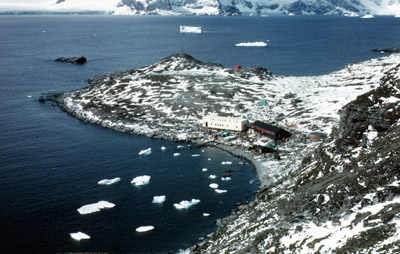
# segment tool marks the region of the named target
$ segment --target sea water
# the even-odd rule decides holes
[[[237,203],[244,203],[253,199],[257,184],[252,166],[245,161],[214,148],[190,148],[186,145],[125,134],[78,121],[62,111],[52,103],[39,103],[37,98],[55,93],[83,88],[87,79],[97,75],[152,64],[171,54],[185,52],[202,61],[220,63],[227,67],[242,66],[262,66],[280,75],[316,75],[338,70],[348,63],[381,56],[368,49],[397,46],[400,37],[399,20],[391,17],[379,17],[367,20],[355,18],[312,16],[300,17],[177,17],[60,16],[0,16],[0,201],[0,243],[3,253],[99,252],[152,253],[171,251],[189,247],[215,229],[215,220],[227,216]],[[95,203],[102,200],[114,203],[115,207],[90,214],[82,215],[76,210],[84,205]],[[84,55],[89,60],[84,66],[53,62],[56,57]],[[202,26],[202,34],[179,34],[179,25]],[[268,47],[234,47],[238,42],[268,41]],[[178,210],[173,206],[184,200],[197,199],[201,201],[188,209]],[[132,178],[144,175],[152,176],[150,182],[142,186],[131,185]],[[84,232],[92,238],[78,242],[71,238],[69,233]],[[99,185],[97,181],[119,177],[121,181],[111,185]],[[234,171],[230,181],[222,181],[219,176],[228,169]],[[217,193],[209,185],[216,182],[227,193]],[[140,226],[155,226],[150,232],[135,232]],[[154,196],[167,197],[163,203],[152,203]],[[150,155],[139,155],[140,150],[152,148]],[[178,145],[186,146],[185,150],[175,150]],[[232,164],[221,165],[225,161],[231,160]],[[216,175],[217,179],[210,179],[209,175]],[[180,156],[172,156],[179,151]]]

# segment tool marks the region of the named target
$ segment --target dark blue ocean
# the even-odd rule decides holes
[[[185,52],[202,61],[220,63],[228,67],[239,64],[243,66],[262,66],[277,74],[294,75],[312,75],[323,74],[340,69],[346,64],[381,56],[369,49],[398,46],[400,42],[400,19],[381,17],[370,19],[322,16],[288,17],[174,17],[62,16],[0,16],[0,243],[1,253],[52,253],[75,252],[150,253],[161,253],[189,247],[215,229],[215,220],[227,216],[237,203],[253,200],[257,184],[252,165],[215,148],[196,148],[183,150],[178,158],[173,156],[176,146],[181,144],[121,133],[78,121],[50,103],[39,103],[38,98],[52,93],[75,90],[86,86],[85,80],[96,75],[152,64],[171,54]],[[101,200],[112,202],[116,207],[88,215],[80,215],[76,208]],[[84,55],[89,60],[84,66],[53,62],[56,57]],[[200,203],[185,211],[176,210],[172,204],[193,198],[200,199]],[[179,25],[203,26],[204,34],[179,34]],[[233,47],[236,42],[268,41],[267,48]],[[139,188],[129,183],[133,178],[142,175],[151,175],[151,183]],[[208,174],[221,175],[227,168],[234,171],[231,181],[209,180]],[[121,177],[122,181],[109,187],[96,184],[100,179]],[[92,239],[76,242],[68,234],[79,231],[89,234]],[[161,205],[151,204],[154,195],[167,195],[167,201]],[[217,194],[207,186],[216,181],[227,193]],[[155,230],[145,233],[134,232],[138,226],[154,225]],[[139,156],[138,152],[149,147],[154,151],[148,156]],[[232,165],[221,165],[221,161],[232,161]],[[208,168],[208,172],[202,172],[202,168]],[[202,213],[211,213],[205,218]],[[161,152],[161,146],[168,149]],[[198,153],[201,157],[191,157]]]

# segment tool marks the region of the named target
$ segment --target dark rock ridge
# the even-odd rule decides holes
[[[58,62],[65,62],[73,64],[82,64],[86,63],[87,59],[85,57],[81,56],[79,57],[64,57],[56,58],[55,61]]]
[[[381,49],[372,49],[372,51],[377,52],[393,53],[400,53],[400,46],[396,46],[396,47]]]

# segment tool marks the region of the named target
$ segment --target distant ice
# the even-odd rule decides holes
[[[190,156],[194,157],[199,157],[201,155],[199,154],[194,154]]]
[[[180,26],[180,33],[201,33],[202,31],[202,27],[190,26]]]
[[[162,150],[166,150],[166,147],[162,146],[161,149]]]
[[[223,165],[230,165],[233,163],[230,161],[225,161],[220,163]]]
[[[360,18],[367,19],[374,18],[374,16],[370,14],[368,14],[363,16]]]
[[[222,193],[226,193],[228,191],[226,190],[215,189],[215,193],[216,192],[220,194]]]
[[[208,158],[208,161],[211,161],[211,158]]]
[[[179,145],[176,147],[176,149],[181,150],[185,149],[185,146]]]
[[[149,148],[147,149],[141,150],[139,153],[139,155],[150,155],[151,153],[151,148]]]
[[[164,195],[160,195],[162,196],[154,196],[153,199],[152,203],[155,203],[160,204],[164,202],[165,202],[166,198],[166,196]]]
[[[209,170],[207,168],[203,168],[202,170],[203,172],[207,172]]]
[[[29,95],[26,97],[30,98],[33,96]]]
[[[134,178],[131,182],[131,183],[136,185],[137,186],[141,186],[149,183],[150,181],[151,176],[145,175],[141,176],[139,176]]]
[[[90,236],[86,234],[81,232],[76,232],[78,233],[70,233],[70,236],[74,239],[78,241],[82,240],[83,239],[90,239]]]
[[[104,179],[99,181],[98,184],[101,185],[110,185],[121,181],[122,180],[118,177],[111,179]]]
[[[174,204],[175,208],[179,210],[187,209],[194,205],[198,204],[201,201],[197,199],[193,199],[190,201],[184,200],[177,204]]]
[[[240,47],[266,47],[267,45],[267,43],[265,42],[242,42],[244,43],[239,43],[235,44],[235,46]]]
[[[221,177],[221,180],[224,181],[230,181],[231,179],[231,177]]]
[[[143,226],[136,228],[136,231],[139,232],[145,232],[150,231],[154,229],[154,226]]]
[[[206,217],[210,216],[210,214],[208,213],[203,213],[203,216]]]
[[[220,186],[219,185],[215,183],[212,183],[208,186],[211,188],[216,189]]]
[[[180,156],[180,153],[174,153],[173,156]]]
[[[217,176],[215,175],[209,175],[209,179],[216,179]]]
[[[88,214],[100,211],[101,209],[108,208],[112,208],[116,205],[107,201],[99,201],[99,202],[91,204],[85,205],[77,209],[77,211],[81,214]]]

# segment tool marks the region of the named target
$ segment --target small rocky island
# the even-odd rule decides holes
[[[217,231],[188,251],[196,253],[400,253],[400,236],[400,122],[400,55],[392,55],[346,66],[342,70],[325,75],[312,77],[276,76],[264,68],[254,67],[237,70],[212,63],[204,63],[184,54],[176,54],[168,57],[150,66],[99,76],[88,80],[89,86],[80,90],[55,95],[54,99],[62,109],[75,117],[84,121],[120,131],[157,138],[215,145],[251,160],[256,167],[260,182],[260,189],[254,201],[235,210],[230,217],[219,220]],[[255,154],[247,148],[257,145],[265,145],[269,140],[254,133],[238,133],[235,140],[224,140],[218,135],[219,131],[202,127],[201,120],[205,114],[245,118],[250,122],[261,120],[289,130],[292,135],[287,141],[279,144],[280,161],[264,154]],[[311,139],[308,134],[315,131],[331,134],[323,139]]]
[[[81,57],[64,57],[56,58],[55,61],[58,62],[64,62],[74,64],[83,64],[87,62],[87,59],[83,56],[79,56]]]

